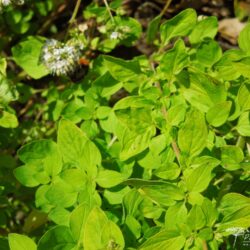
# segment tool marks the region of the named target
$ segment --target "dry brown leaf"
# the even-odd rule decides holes
[[[236,18],[227,18],[220,21],[219,22],[219,32],[224,39],[235,45],[237,44],[237,39],[240,32],[244,27],[245,25],[246,24],[241,22]]]

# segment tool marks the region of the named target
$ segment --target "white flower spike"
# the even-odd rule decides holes
[[[76,69],[78,60],[79,60],[81,53],[81,49],[83,48],[80,48],[79,44],[70,43],[64,44],[54,39],[48,39],[42,49],[40,59],[41,61],[45,66],[51,73],[51,74],[59,76],[62,75],[67,75],[71,73]]]

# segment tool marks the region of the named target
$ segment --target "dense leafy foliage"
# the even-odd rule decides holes
[[[98,51],[99,56],[90,62],[87,74],[75,84],[68,76],[49,77],[50,70],[41,60],[41,53],[47,38],[34,34],[36,22],[31,22],[31,16],[37,15],[46,16],[55,7],[51,1],[37,1],[31,9],[23,12],[14,7],[6,8],[2,17],[10,26],[9,36],[17,37],[28,32],[29,36],[12,46],[12,60],[24,70],[17,78],[7,67],[7,58],[0,58],[0,145],[3,149],[0,159],[0,171],[1,185],[1,206],[8,203],[5,195],[16,188],[15,180],[7,172],[12,171],[19,183],[35,193],[34,200],[28,201],[35,207],[26,220],[24,234],[10,233],[8,239],[0,237],[0,249],[21,250],[62,249],[66,250],[131,249],[149,250],[216,249],[223,245],[231,249],[231,236],[238,228],[245,230],[250,226],[249,172],[250,128],[249,114],[250,110],[250,24],[246,25],[239,37],[239,49],[223,51],[215,38],[218,25],[216,17],[208,17],[198,21],[196,11],[188,8],[171,19],[164,21],[161,15],[152,20],[147,31],[147,41],[158,48],[149,58],[141,54],[128,61],[106,54],[118,46],[132,46],[140,36],[142,28],[136,19],[125,16],[120,6],[121,2],[116,0],[106,7],[91,4],[84,10],[84,19],[98,22],[99,34],[94,37],[74,27],[67,36],[78,44],[83,43],[83,52],[89,49]],[[44,104],[35,103],[25,118],[18,117],[12,103],[26,103],[40,93]],[[23,82],[22,74],[26,74],[31,81],[50,81],[47,88],[40,90]],[[25,144],[16,152],[20,163],[16,168],[15,159],[7,151],[20,145]],[[44,232],[34,233],[42,224]],[[123,93],[122,97],[117,98],[117,93]],[[3,48],[6,41],[0,39]],[[115,15],[110,15],[110,8]]]

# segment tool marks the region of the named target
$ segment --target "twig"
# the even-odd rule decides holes
[[[69,23],[70,25],[74,23],[79,10],[81,4],[81,0],[77,0],[73,13],[70,20],[69,19]]]
[[[24,108],[20,110],[19,115],[20,116],[24,115],[29,109],[33,104],[34,100],[33,102],[33,99],[30,99],[27,103]]]
[[[202,242],[202,249],[204,250],[208,250],[207,242],[204,240]]]
[[[177,160],[180,165],[180,151],[177,144],[175,140],[173,140],[171,144],[173,150],[177,159]]]
[[[113,137],[109,143],[108,146],[109,149],[117,139],[117,136],[113,136]]]
[[[173,0],[167,0],[165,5],[160,14],[160,16],[163,16],[167,10],[170,5],[172,1]]]
[[[66,9],[67,5],[65,4],[60,5],[59,7],[56,11],[51,13],[50,15],[39,30],[38,30],[37,34],[41,34],[40,35],[44,33],[50,26],[54,21],[56,18],[57,20],[57,16]]]
[[[107,0],[103,0],[104,3],[109,14],[112,21],[114,22],[114,20],[113,16],[111,12],[111,10],[108,4]]]

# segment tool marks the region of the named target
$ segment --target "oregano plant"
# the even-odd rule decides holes
[[[238,244],[250,244],[246,239],[250,225],[250,200],[249,196],[250,152],[250,45],[250,24],[246,25],[239,35],[238,48],[223,50],[216,38],[218,27],[218,19],[212,16],[199,19],[194,9],[188,8],[166,21],[162,14],[153,19],[146,30],[146,41],[156,49],[149,55],[139,55],[127,60],[113,55],[112,51],[120,46],[133,47],[144,31],[136,19],[126,16],[122,7],[122,1],[115,0],[110,3],[106,1],[101,5],[94,1],[84,9],[83,14],[86,24],[73,25],[80,5],[76,5],[71,21],[63,39],[46,37],[46,32],[28,35],[11,48],[12,58],[0,57],[0,127],[17,131],[21,125],[11,103],[17,101],[25,103],[33,95],[41,94],[43,101],[41,106],[32,101],[30,115],[19,120],[27,125],[21,128],[26,132],[18,132],[22,142],[15,155],[18,159],[18,165],[11,168],[18,183],[33,193],[31,204],[33,209],[25,223],[23,232],[9,232],[8,237],[0,238],[0,250],[47,250],[51,249],[78,250],[120,250],[124,249],[159,250],[237,249]],[[50,81],[45,89],[38,89],[21,83],[23,75],[36,81]],[[12,60],[23,70],[16,78],[7,69],[7,60]],[[76,82],[71,77],[82,67],[89,68]],[[45,16],[56,6],[45,0],[44,10]],[[25,120],[33,118],[39,128],[31,133],[32,129]],[[18,11],[18,6],[4,6],[1,11]],[[94,52],[94,57],[88,56],[90,51]],[[24,106],[24,112],[31,107]]]

